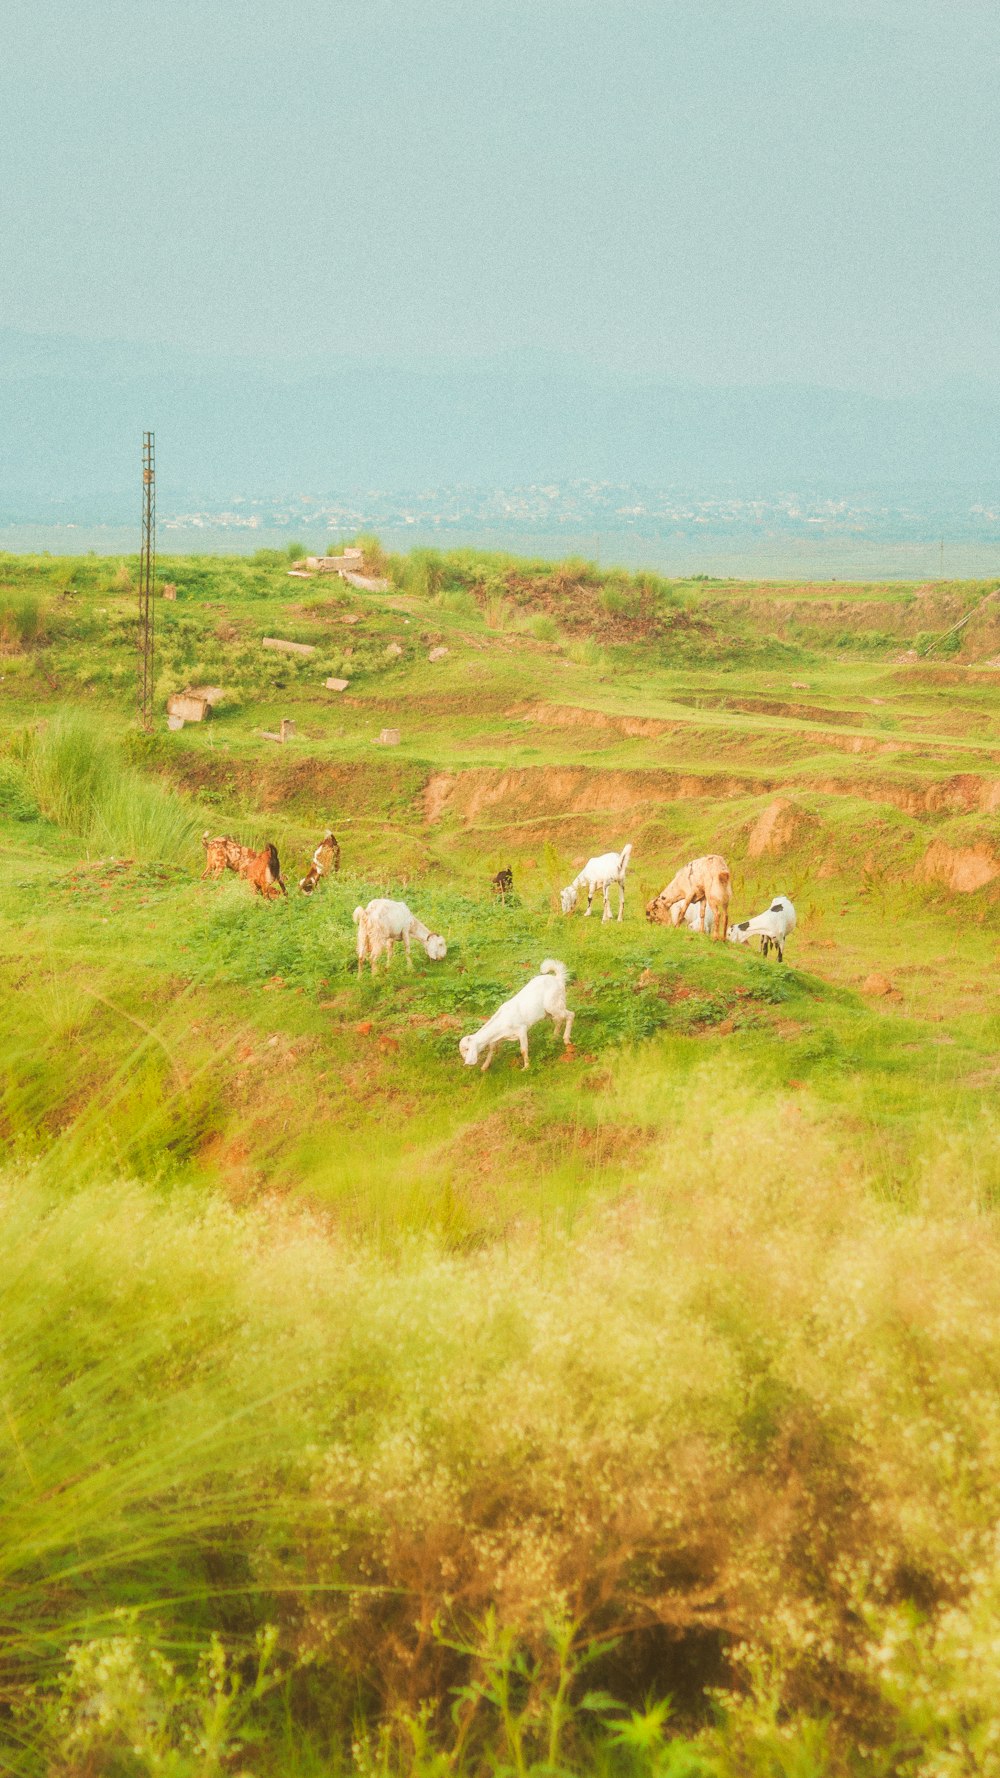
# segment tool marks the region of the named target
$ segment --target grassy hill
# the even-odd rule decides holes
[[[692,582],[463,553],[387,558],[369,542],[366,565],[387,591],[290,576],[288,558],[161,560],[155,733],[134,722],[134,562],[0,557],[0,928],[4,1271],[0,1286],[0,1734],[10,1770],[86,1774],[542,1772],[987,1774],[993,1772],[1000,1418],[997,934],[1000,921],[1000,583],[823,587]],[[800,916],[783,965],[645,922],[641,910],[685,859],[711,849],[729,858],[737,919],[789,894]],[[461,1066],[457,1045],[550,954],[569,965],[574,1050],[536,1030],[527,1074],[503,1053],[486,1076]],[[391,890],[448,939],[447,960],[357,980],[351,909]],[[557,893],[589,854],[634,844],[624,923],[562,918]],[[201,882],[203,829],[279,846],[290,896],[265,905],[241,881]],[[166,696],[202,684],[224,691],[209,721],[167,733]],[[294,886],[327,825],[342,846],[341,875],[307,899]],[[517,897],[501,908],[489,880],[511,865]],[[309,657],[264,650],[265,635],[314,645]]]

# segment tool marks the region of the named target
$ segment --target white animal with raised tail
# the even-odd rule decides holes
[[[362,973],[363,964],[366,959],[374,976],[378,959],[385,953],[388,966],[391,962],[394,943],[402,941],[405,947],[407,967],[412,969],[411,942],[414,938],[422,943],[429,959],[435,962],[446,957],[447,947],[444,938],[434,933],[414,915],[405,903],[384,898],[375,898],[364,908],[359,906],[354,910],[353,919],[358,928],[357,941],[358,975]]]
[[[519,1043],[524,1069],[528,1070],[528,1030],[545,1017],[551,1018],[557,1033],[561,1032],[564,1045],[568,1046],[575,1014],[566,1005],[567,967],[559,960],[547,959],[541,963],[539,974],[533,978],[511,999],[502,1005],[489,1021],[477,1032],[463,1037],[458,1045],[465,1065],[475,1066],[485,1050],[482,1072],[490,1066],[500,1042],[511,1041]]]
[[[587,905],[584,918],[590,915],[595,892],[599,889],[603,892],[603,907],[602,922],[611,919],[609,892],[611,885],[616,883],[619,888],[618,921],[623,919],[626,874],[633,845],[629,842],[620,853],[610,853],[591,858],[571,884],[560,892],[561,909],[564,914],[572,913],[576,906],[580,889],[587,886]]]

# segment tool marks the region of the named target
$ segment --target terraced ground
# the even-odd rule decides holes
[[[223,1692],[222,1765],[256,1723],[252,1770],[586,1769],[688,1772],[993,1770],[919,1763],[993,1720],[979,1666],[950,1652],[949,1635],[986,1650],[1000,1604],[995,1548],[1000,1362],[995,1306],[1000,868],[1000,584],[842,587],[722,585],[460,554],[387,559],[368,546],[381,591],[289,576],[286,559],[162,561],[155,732],[134,723],[135,602],[128,564],[95,559],[0,558],[0,961],[5,989],[0,1130],[7,1152],[8,1362],[0,1697],[24,1770],[216,1771],[190,1738]],[[787,893],[799,912],[785,965],[644,922],[642,908],[685,859],[709,849],[728,856],[738,918]],[[570,1055],[536,1032],[528,1075],[503,1056],[486,1077],[461,1067],[456,1044],[549,955],[566,959],[577,1021]],[[401,893],[450,944],[447,960],[373,983],[354,974],[352,907],[381,892]],[[589,853],[634,843],[624,924],[562,918],[556,894]],[[201,882],[201,831],[278,843],[290,896],[266,905],[235,880]],[[293,885],[328,824],[343,848],[341,876],[307,899]],[[166,695],[205,684],[224,691],[209,721],[166,733]],[[264,1623],[276,1626],[271,1676],[241,1711],[233,1686]],[[196,1664],[210,1631],[223,1636],[222,1681]],[[501,909],[488,885],[509,864],[517,899]],[[315,645],[310,657],[263,650],[265,635]]]

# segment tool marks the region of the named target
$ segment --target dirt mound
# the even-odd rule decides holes
[[[656,739],[683,731],[685,725],[656,719],[615,715],[581,707],[544,704],[509,710],[507,715],[551,728],[581,728],[610,732],[629,738],[643,738]]]
[[[476,769],[466,772],[433,774],[423,789],[424,817],[431,824],[448,814],[470,824],[484,816],[509,820],[513,824],[585,813],[624,813],[678,800],[723,799],[760,791],[761,782],[719,774],[688,774],[666,770],[608,771],[556,766],[506,770]]]
[[[994,813],[1000,809],[1000,781],[970,773],[960,773],[943,780],[924,783],[872,778],[866,782],[835,778],[816,781],[813,787],[825,794],[838,797],[861,797],[873,801],[884,801],[911,815],[944,814]]]
[[[942,883],[954,892],[971,893],[985,886],[1000,876],[1000,856],[992,846],[985,842],[974,846],[954,848],[941,839],[932,842],[917,868],[918,880]]]
[[[814,834],[819,825],[818,819],[791,799],[779,797],[767,807],[750,829],[747,851],[750,858],[759,858],[763,856],[781,856]]]

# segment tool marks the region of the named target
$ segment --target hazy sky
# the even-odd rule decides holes
[[[621,370],[700,383],[812,382],[883,393],[926,387],[957,376],[1000,385],[1000,4],[992,0],[357,0],[5,0],[0,67],[0,327],[242,353],[425,359],[552,351]]]

